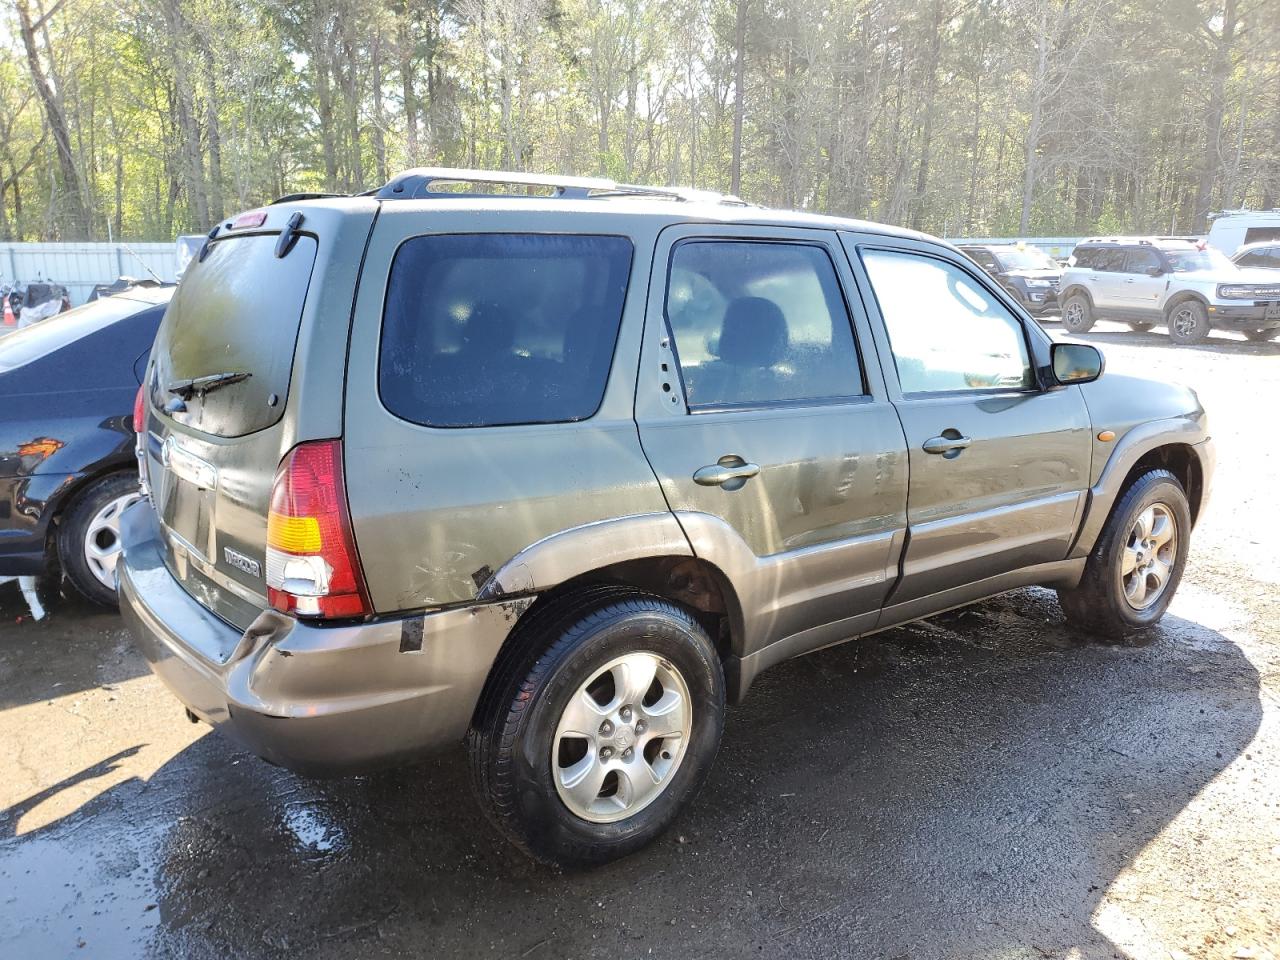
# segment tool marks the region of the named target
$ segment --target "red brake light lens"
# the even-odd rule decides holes
[[[372,611],[355,547],[346,500],[341,443],[337,439],[302,443],[285,456],[276,475],[271,496],[267,533],[267,581],[269,601],[278,610],[312,618],[349,618],[370,615]]]
[[[135,433],[143,433],[146,428],[146,389],[145,384],[140,386],[136,394],[133,412],[133,429]]]
[[[232,225],[231,229],[240,229],[258,227],[264,223],[267,217],[266,212],[252,212],[243,214],[236,218]]]

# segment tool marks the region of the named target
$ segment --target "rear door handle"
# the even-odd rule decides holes
[[[760,473],[760,465],[749,462],[738,456],[724,456],[717,463],[702,467],[693,474],[694,483],[705,486],[720,486],[730,490],[739,489],[749,479]]]
[[[954,437],[938,436],[925,441],[922,447],[925,452],[931,454],[956,454],[971,445],[971,438],[958,435]]]

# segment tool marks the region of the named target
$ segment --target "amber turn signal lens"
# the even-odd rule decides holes
[[[1097,440],[1104,442],[1109,442],[1115,439],[1116,435],[1113,431],[1107,430],[1097,433]]]

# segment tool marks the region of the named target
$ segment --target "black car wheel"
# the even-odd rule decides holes
[[[1091,303],[1087,296],[1078,293],[1070,295],[1064,302],[1061,315],[1063,327],[1071,333],[1078,334],[1085,333],[1092,329],[1096,321]]]
[[[725,692],[721,665],[711,640],[690,612],[668,600],[626,588],[604,585],[553,600],[523,620],[497,665],[481,702],[468,741],[475,789],[492,822],[511,841],[538,860],[567,867],[600,864],[632,853],[661,834],[700,787],[714,760],[722,732]]]
[[[1151,470],[1134,481],[1112,511],[1089,558],[1080,584],[1076,588],[1058,590],[1059,601],[1069,622],[1099,636],[1123,641],[1162,619],[1179,584],[1187,556],[1191,529],[1190,510],[1184,489],[1174,475],[1164,470]]]
[[[120,555],[119,520],[124,510],[141,497],[138,476],[132,473],[119,473],[106,476],[92,482],[81,491],[63,514],[57,540],[58,554],[65,575],[75,589],[88,599],[106,606],[116,606],[116,565]]]
[[[1183,300],[1168,311],[1168,329],[1170,338],[1176,343],[1182,345],[1192,345],[1201,343],[1208,338],[1210,331],[1208,315],[1205,305],[1198,300]]]

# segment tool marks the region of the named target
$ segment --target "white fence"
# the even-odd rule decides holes
[[[178,264],[176,243],[164,243],[0,243],[0,283],[48,281],[67,286],[73,306],[85,303],[95,284],[110,282],[121,276],[149,278],[152,270],[161,280],[175,281]]]

